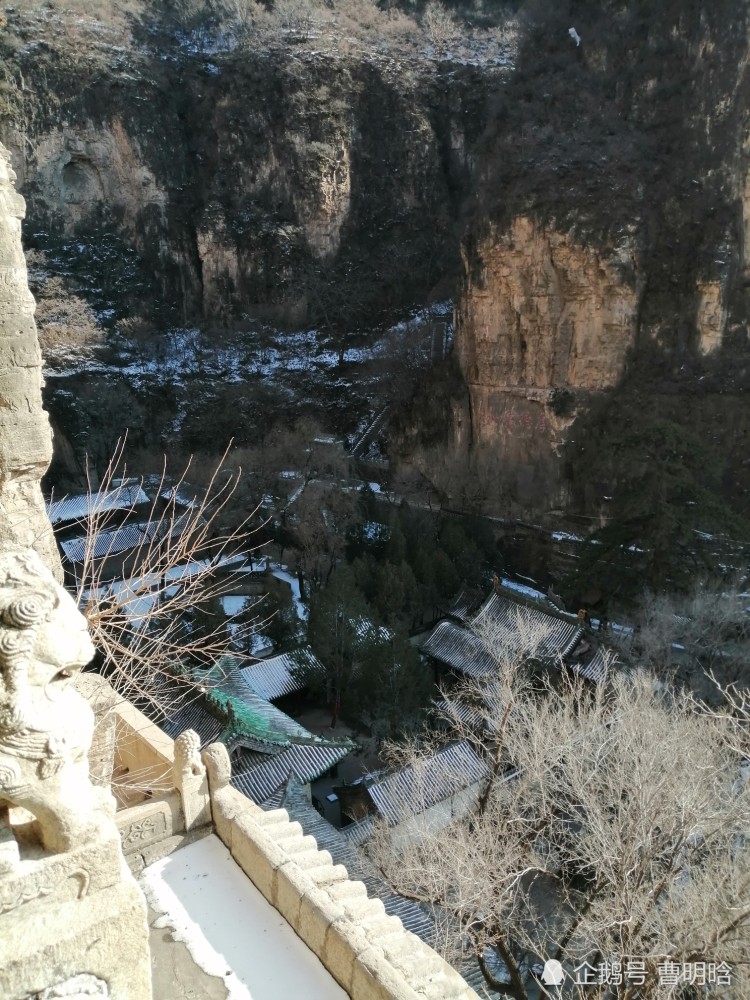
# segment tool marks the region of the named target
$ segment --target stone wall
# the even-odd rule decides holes
[[[28,287],[26,266],[21,243],[21,224],[25,211],[24,199],[14,189],[15,174],[10,165],[10,153],[0,144],[0,547],[9,544],[34,547],[58,580],[62,580],[62,568],[41,492],[40,481],[48,466],[52,455],[52,438],[48,418],[42,407],[42,382],[41,357],[34,320],[35,303]]]
[[[406,931],[397,917],[387,915],[381,900],[369,898],[364,883],[349,880],[345,866],[333,864],[330,853],[319,850],[315,838],[305,835],[299,822],[292,822],[284,809],[265,811],[228,785],[229,760],[224,746],[215,743],[202,755],[208,771],[214,825],[217,833],[239,865],[268,901],[278,910],[353,1000],[473,1000],[477,995],[451,966],[416,936]]]

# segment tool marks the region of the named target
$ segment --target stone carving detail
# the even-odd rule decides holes
[[[211,822],[211,817],[208,780],[206,770],[200,754],[200,739],[193,730],[186,730],[175,740],[175,754],[173,772],[174,783],[181,795],[186,831]]]
[[[187,730],[177,737],[174,744],[175,758],[175,777],[189,776],[199,776],[205,775],[205,769],[200,754],[200,740],[197,733],[192,730]]]
[[[92,709],[70,683],[95,653],[83,618],[70,595],[66,593],[32,550],[11,550],[0,553],[0,874],[12,870],[19,861],[18,846],[8,833],[7,807],[22,806],[34,815],[43,847],[52,852],[65,852],[81,844],[116,835],[113,822],[114,803],[109,792],[90,785],[87,756],[95,724]]]
[[[40,865],[22,878],[5,880],[0,885],[0,914],[13,910],[32,900],[53,895],[58,899],[65,895],[62,890],[65,883],[72,879],[73,883],[68,894],[73,898],[81,899],[86,896],[91,880],[89,872],[82,868],[69,872],[49,870],[44,865]]]
[[[158,812],[133,823],[127,830],[123,830],[121,834],[121,841],[124,850],[142,845],[151,841],[159,839],[167,834],[167,821],[165,813]]]

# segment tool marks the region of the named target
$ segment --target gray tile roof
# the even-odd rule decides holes
[[[329,851],[334,863],[344,865],[351,879],[363,882],[372,898],[379,898],[383,903],[387,913],[400,918],[406,930],[416,934],[431,947],[435,945],[436,935],[435,922],[430,908],[402,897],[395,893],[377,873],[375,868],[366,858],[347,838],[344,831],[339,831],[317,812],[298,783],[291,781],[285,791],[282,804],[292,818],[301,824],[305,833],[314,837],[320,849]]]
[[[198,734],[202,748],[215,741],[224,729],[226,723],[208,710],[202,693],[193,687],[184,689],[176,695],[174,703],[169,707],[169,715],[166,720],[159,722],[161,728],[171,739],[176,739],[180,734],[188,729],[192,729]]]
[[[484,594],[479,589],[465,587],[460,590],[451,603],[445,610],[446,615],[463,622],[467,622],[482,602]]]
[[[545,634],[538,652],[548,657],[559,667],[560,660],[570,657],[585,633],[576,621],[550,613],[536,607],[522,604],[500,594],[492,593],[470,622],[486,629],[490,640],[493,634],[514,656],[522,652],[525,633],[537,627]],[[443,620],[435,627],[421,647],[422,651],[460,673],[473,678],[481,678],[494,673],[497,668],[496,661],[476,633],[449,620]],[[604,649],[600,647],[586,659],[580,661],[575,659],[566,660],[571,670],[579,676],[594,683],[602,683],[607,675],[607,657]],[[468,713],[462,721],[473,724]]]
[[[324,672],[323,666],[309,647],[258,661],[240,669],[241,677],[257,695],[270,702],[296,691],[302,690],[304,683],[294,677],[294,669],[299,666],[304,666]]]
[[[458,672],[472,677],[479,678],[495,671],[496,667],[495,660],[478,637],[470,631],[448,620],[444,620],[436,626],[422,645],[422,651]]]
[[[475,708],[463,701],[457,699],[449,701],[445,699],[440,699],[435,702],[434,708],[443,718],[454,719],[474,729],[488,729],[485,717]]]
[[[112,489],[54,500],[47,503],[47,510],[50,521],[54,525],[70,521],[83,520],[94,514],[102,514],[112,510],[129,509],[140,504],[148,503],[149,499],[139,484],[126,484]]]
[[[416,764],[389,775],[369,785],[367,791],[379,815],[395,824],[409,817],[420,813],[480,780],[487,774],[487,767],[465,740],[447,746]]]
[[[373,837],[375,830],[376,820],[374,816],[367,816],[362,819],[354,822],[343,828],[342,832],[348,841],[353,845],[358,847],[363,845]]]
[[[262,804],[269,800],[293,775],[301,784],[307,784],[324,774],[351,752],[351,746],[339,745],[293,743],[276,754],[265,755],[241,750],[238,763],[233,767],[232,785],[257,803]]]
[[[538,651],[544,655],[557,658],[566,656],[581,638],[583,631],[577,622],[548,613],[534,606],[524,605],[493,592],[471,621],[475,628],[487,627],[492,635],[495,631],[511,652],[517,655],[523,652],[525,633],[537,629],[544,635]]]
[[[603,683],[607,678],[609,671],[609,666],[607,652],[604,647],[599,647],[590,659],[582,663],[574,660],[570,665],[573,672],[587,680],[597,684]]]
[[[95,559],[104,558],[137,548],[141,544],[147,544],[157,539],[176,537],[186,530],[189,523],[187,514],[173,520],[168,519],[126,524],[114,530],[97,532],[92,544],[86,535],[59,542],[65,558],[72,563],[82,563],[86,557]]]

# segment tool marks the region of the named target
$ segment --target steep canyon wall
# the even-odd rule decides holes
[[[28,205],[30,245],[86,275],[93,300],[117,317],[152,309],[168,321],[223,323],[248,315],[294,325],[310,322],[342,328],[364,327],[383,313],[415,302],[459,262],[455,225],[472,165],[470,152],[485,123],[485,102],[493,77],[472,66],[442,69],[431,63],[404,64],[391,57],[314,51],[307,47],[242,48],[206,55],[181,47],[174,37],[147,35],[119,53],[73,52],[62,43],[12,52],[24,90],[13,92],[17,113],[6,118],[2,136],[11,150]]]
[[[607,513],[602,504],[631,472],[623,456],[620,469],[606,423],[639,432],[640,422],[661,416],[681,424],[724,461],[724,493],[737,501],[750,487],[744,449],[750,427],[745,393],[750,386],[748,244],[748,108],[748,4],[665,3],[658,7],[633,0],[627,3],[539,5],[518,56],[515,73],[495,105],[494,116],[479,148],[479,180],[463,245],[463,273],[456,317],[456,354],[462,385],[454,389],[444,442],[425,441],[416,415],[400,440],[405,452],[451,501],[536,518],[563,510],[585,512],[595,525]],[[607,459],[587,471],[576,465],[577,449],[594,441]],[[584,40],[577,48],[566,35],[573,23]]]

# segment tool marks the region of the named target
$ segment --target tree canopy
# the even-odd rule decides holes
[[[451,731],[426,733],[427,743],[466,738],[486,760],[488,777],[471,813],[440,826],[431,816],[415,817],[418,837],[396,840],[382,827],[370,851],[395,889],[458,919],[458,930],[447,947],[449,958],[473,953],[491,986],[518,1000],[539,996],[538,976],[545,961],[560,961],[566,979],[557,996],[622,1000],[703,997],[705,990],[682,975],[697,963],[724,969],[724,988],[717,982],[715,995],[735,1000],[750,997],[750,840],[750,784],[747,773],[747,705],[743,722],[729,714],[711,712],[643,672],[613,672],[610,684],[591,687],[566,679],[541,691],[530,683],[521,661],[494,645],[497,676],[447,693],[444,715]],[[418,748],[393,748],[401,764],[425,752],[424,740]],[[595,977],[584,990],[576,985],[576,974],[586,964]],[[470,725],[460,705],[472,707]],[[671,985],[664,970],[677,970]],[[637,980],[624,973],[638,969]]]

